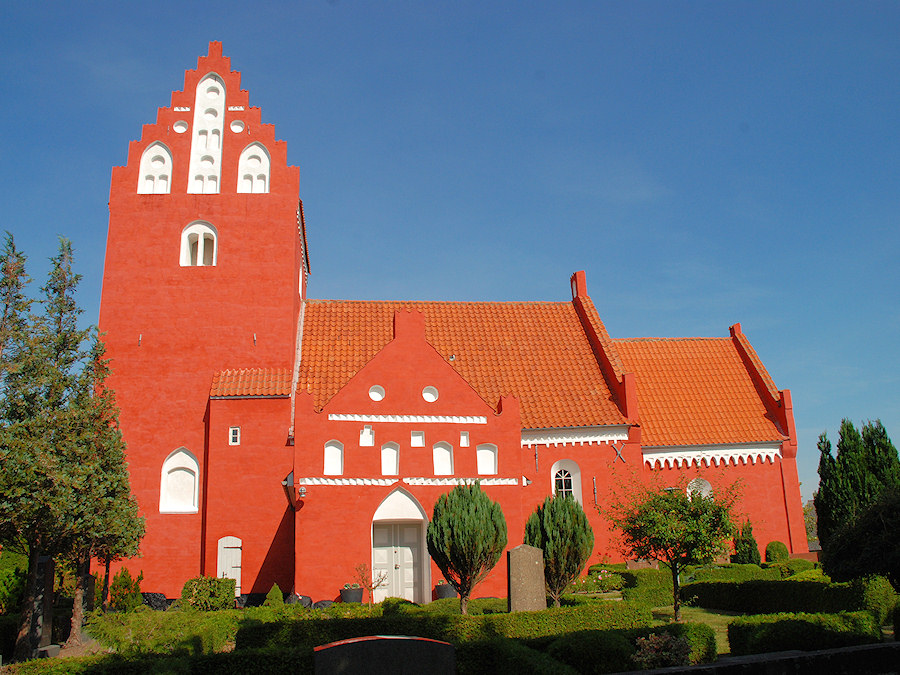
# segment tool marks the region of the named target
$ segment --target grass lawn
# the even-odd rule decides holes
[[[734,617],[742,616],[741,613],[722,610],[710,610],[697,607],[681,607],[682,622],[703,623],[715,630],[718,656],[730,655],[730,648],[727,633],[727,626]],[[672,623],[674,615],[672,606],[654,608],[652,612],[654,619],[661,624]]]

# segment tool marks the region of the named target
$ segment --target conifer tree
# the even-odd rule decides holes
[[[760,565],[761,559],[758,544],[753,534],[752,525],[749,520],[743,524],[733,542],[734,544],[735,552],[732,558],[732,563],[743,564],[753,564]]]
[[[861,512],[876,501],[885,488],[900,484],[900,463],[897,452],[880,421],[867,422],[860,433],[849,420],[845,419],[841,423],[836,457],[832,453],[831,443],[824,433],[820,436],[818,446],[820,453],[819,471],[820,483],[814,502],[818,520],[818,533],[821,544],[824,550],[838,529],[853,522]]]
[[[428,551],[446,579],[455,587],[459,594],[461,613],[465,615],[472,590],[496,565],[507,543],[507,527],[500,505],[488,498],[477,481],[471,485],[459,484],[451,491],[440,496],[435,504],[432,519],[427,528],[426,537]]]
[[[568,496],[549,496],[528,518],[525,528],[524,543],[542,549],[544,562],[544,573],[547,590],[555,607],[560,607],[560,597],[565,589],[582,571],[593,549],[594,539],[593,531],[581,506],[574,498]]]

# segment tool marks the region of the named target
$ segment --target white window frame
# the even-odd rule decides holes
[[[216,228],[206,221],[194,221],[182,230],[180,253],[180,265],[184,267],[203,266],[215,266],[217,262],[217,256],[218,240]],[[212,247],[211,255],[207,257],[206,250],[211,239]],[[195,242],[197,246],[195,255],[192,249]]]
[[[195,456],[186,447],[181,447],[170,453],[163,463],[161,472],[159,513],[197,513],[199,509],[199,464]],[[172,492],[173,484],[176,472],[185,472],[193,478],[192,494],[189,502],[176,499]]]
[[[433,445],[433,464],[434,474],[437,476],[454,474],[454,466],[453,447],[450,443],[443,441],[439,441]]]
[[[239,446],[241,443],[241,426],[233,426],[229,428],[229,445],[234,446]]]
[[[582,475],[579,465],[574,460],[568,459],[561,459],[554,463],[551,468],[550,475],[550,484],[551,494],[557,495],[556,482],[557,474],[564,471],[568,473],[571,480],[572,497],[581,504],[583,504],[582,495]]]

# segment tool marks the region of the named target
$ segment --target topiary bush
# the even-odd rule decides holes
[[[754,564],[732,564],[701,566],[688,569],[683,579],[684,584],[702,581],[736,582],[757,579],[765,579],[776,580],[782,578],[778,569],[764,568]]]
[[[761,561],[758,544],[753,534],[752,525],[748,519],[740,529],[733,541],[735,552],[731,557],[731,562],[739,564],[748,564],[759,565]]]
[[[280,607],[284,606],[284,601],[283,594],[277,583],[275,583],[267,594],[262,606],[271,607]]]
[[[645,568],[647,569],[627,570],[620,573],[624,580],[623,599],[629,602],[640,604],[649,607],[658,607],[672,604],[673,586],[671,574],[668,569],[661,569]]]
[[[813,570],[816,566],[812,561],[800,558],[794,558],[768,564],[766,568],[777,572],[781,579],[786,579],[805,571]]]
[[[861,599],[862,607],[871,613],[879,625],[884,625],[890,620],[893,609],[897,603],[898,597],[889,581],[885,577],[877,576],[871,576],[852,581],[850,584],[857,597]]]
[[[209,611],[230,609],[234,607],[235,599],[235,579],[200,576],[187,581],[182,589],[181,598],[182,607],[188,607],[202,611]]]
[[[728,625],[728,636],[732,656],[800,649],[805,650],[816,650],[874,643],[882,641],[881,630],[870,613],[861,611],[832,614],[781,613],[737,618]]]
[[[124,612],[129,612],[134,610],[143,604],[143,599],[140,589],[140,583],[144,579],[141,571],[137,578],[133,579],[128,568],[122,567],[114,576],[109,588],[110,600],[109,605],[112,610]]]
[[[777,541],[772,541],[767,544],[765,552],[765,558],[766,562],[779,562],[788,560],[790,556],[786,546],[783,542]]]

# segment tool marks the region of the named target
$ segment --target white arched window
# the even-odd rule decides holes
[[[217,234],[215,228],[209,223],[198,221],[186,227],[182,232],[180,258],[180,266],[215,266],[217,259]]]
[[[453,448],[448,442],[439,442],[434,444],[433,449],[433,455],[434,471],[435,475],[451,475],[454,473],[453,466]]]
[[[709,497],[712,492],[712,487],[710,483],[704,479],[696,478],[689,482],[686,488],[687,496],[693,496],[694,494],[698,494],[703,497]]]
[[[159,142],[154,142],[145,149],[141,157],[139,181],[137,190],[138,194],[170,194],[170,188],[173,165],[173,161],[171,153],[165,145]]]
[[[498,449],[496,445],[492,444],[479,444],[476,448],[477,472],[481,475],[493,475],[498,473]]]
[[[381,450],[381,466],[383,475],[398,475],[399,471],[399,445],[393,442],[389,442],[382,445]]]
[[[162,467],[159,509],[161,513],[194,513],[198,512],[199,496],[199,467],[196,457],[185,448],[181,447],[169,455],[164,462]]]
[[[221,174],[221,138],[224,125],[226,94],[224,82],[216,73],[209,73],[198,83],[195,95],[192,142],[189,169],[189,182],[187,192],[191,194],[210,194],[219,192],[219,182]]]
[[[581,472],[577,463],[568,459],[562,459],[553,464],[551,470],[552,490],[554,495],[568,496],[573,498],[582,504]]]
[[[270,158],[268,152],[261,143],[253,143],[243,150],[239,159],[237,193],[269,193]]]
[[[344,448],[343,444],[335,440],[331,440],[326,443],[324,449],[324,475],[339,475],[343,474],[344,454]]]

